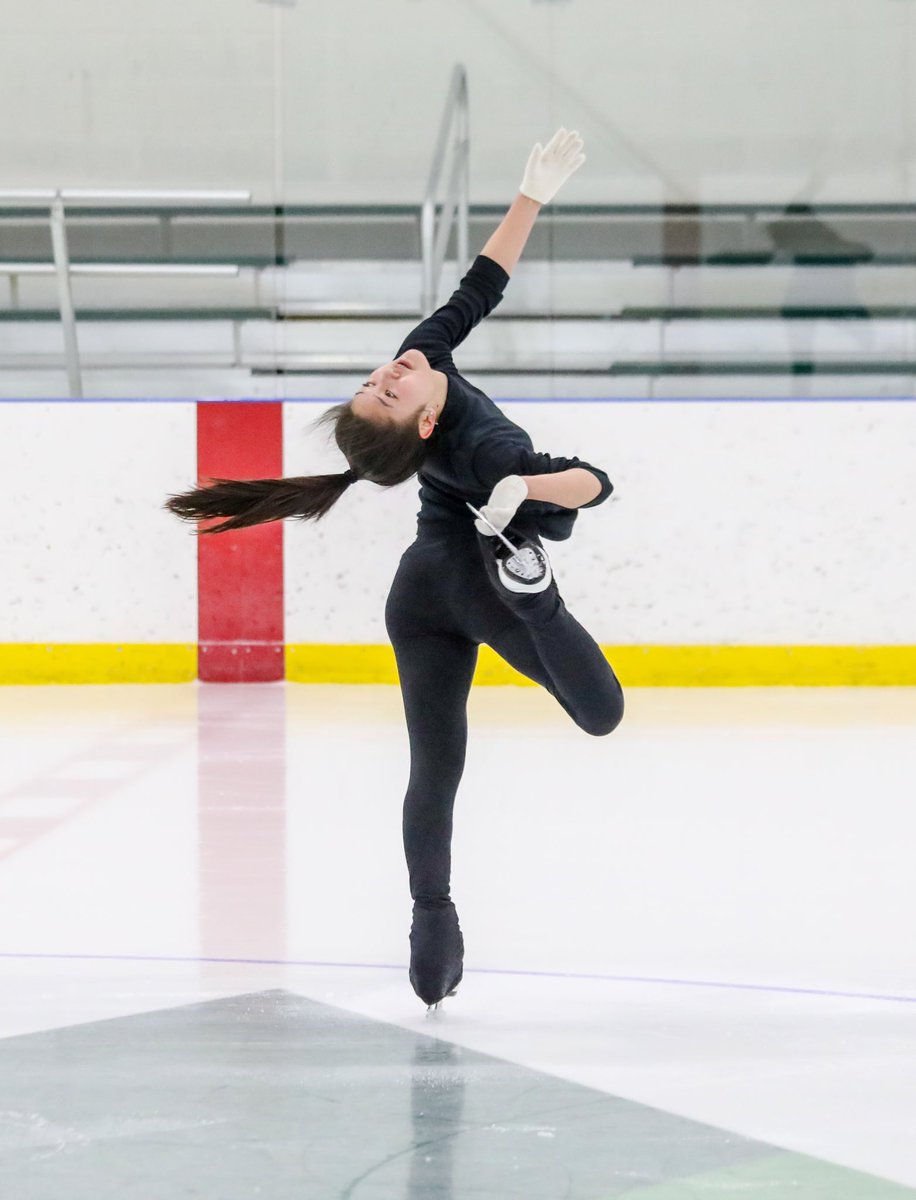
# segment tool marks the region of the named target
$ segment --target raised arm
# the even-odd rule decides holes
[[[531,151],[519,191],[506,215],[485,245],[481,253],[496,262],[510,275],[518,262],[542,206],[553,198],[559,189],[586,159],[582,152],[583,143],[577,132],[568,132],[561,127],[544,148],[538,143]]]
[[[545,148],[536,143],[529,157],[519,192],[500,224],[488,240],[481,253],[450,299],[411,331],[398,350],[396,358],[412,347],[421,350],[435,369],[447,369],[451,361],[451,353],[499,302],[508,277],[518,262],[542,205],[549,202],[567,179],[585,161],[580,136],[560,128]]]
[[[500,224],[482,249],[481,254],[496,262],[510,275],[514,269],[522,253],[543,205],[519,192]]]

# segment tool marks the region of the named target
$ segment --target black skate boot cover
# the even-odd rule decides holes
[[[505,532],[514,549],[510,549],[498,537],[477,533],[477,538],[488,577],[502,603],[532,626],[543,626],[555,615],[561,605],[561,599],[548,557],[542,546],[532,539],[521,535],[510,526]]]
[[[462,979],[464,945],[454,904],[450,901],[428,904],[418,900],[414,905],[410,938],[411,956],[409,974],[410,983],[418,997],[430,1006],[437,1004],[446,996],[453,992]]]

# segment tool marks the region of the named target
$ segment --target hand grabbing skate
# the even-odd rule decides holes
[[[480,511],[481,515],[485,520],[475,519],[475,526],[478,532],[486,536],[494,536],[504,530],[513,519],[519,507],[528,496],[528,487],[523,478],[517,475],[510,475],[499,481],[492,491],[487,503]]]

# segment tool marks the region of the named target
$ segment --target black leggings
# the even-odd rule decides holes
[[[558,610],[543,627],[532,628],[502,603],[486,573],[473,521],[421,524],[417,539],[403,554],[386,603],[386,628],[395,652],[409,737],[410,773],[403,813],[403,836],[413,899],[438,900],[449,896],[453,805],[465,764],[467,737],[467,701],[481,643],[486,643],[518,671],[548,690],[582,730],[597,737],[611,733],[621,721],[624,707],[622,688],[598,645],[560,601]]]

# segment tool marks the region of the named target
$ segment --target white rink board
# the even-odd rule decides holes
[[[581,514],[571,541],[549,544],[565,599],[576,616],[605,644],[911,644],[916,643],[916,562],[910,551],[914,531],[913,465],[916,460],[916,404],[888,402],[506,403],[505,412],[530,430],[537,450],[582,457],[607,470],[617,490],[611,502]],[[195,481],[195,416],[193,403],[85,403],[5,403],[0,406],[0,457],[9,514],[0,531],[2,642],[190,642],[196,640],[196,544],[192,532],[160,508],[165,498]],[[286,523],[287,641],[293,643],[385,643],[384,603],[401,554],[413,539],[418,505],[415,481],[389,491],[361,482],[319,523]],[[290,475],[343,468],[343,456],[307,428],[325,405],[290,402],[284,407],[285,471]]]
[[[0,534],[0,610],[4,614],[0,642],[99,643],[187,643],[197,641],[196,544],[194,534],[161,508],[169,493],[183,490],[196,481],[196,428],[194,404],[135,403],[5,403],[0,404],[0,476],[4,480],[5,516]]]
[[[585,459],[606,470],[615,486],[615,499],[581,514],[571,541],[548,544],[565,600],[576,616],[604,644],[911,644],[916,641],[916,560],[910,551],[916,520],[913,482],[916,459],[916,404],[901,402],[505,403],[508,417],[530,430],[536,449]],[[359,482],[316,528],[290,523],[286,538],[287,641],[291,643],[384,643],[384,600],[401,552],[413,539],[418,505],[414,483],[389,492]],[[324,406],[289,403],[285,413],[285,473],[344,469],[342,456],[303,431]]]

